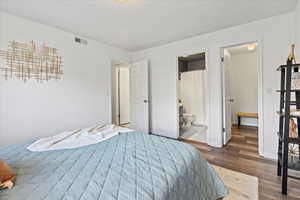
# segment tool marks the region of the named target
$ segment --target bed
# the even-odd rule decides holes
[[[137,132],[119,133],[121,134],[99,143],[83,147],[73,149],[59,150],[43,152],[31,152],[26,148],[30,143],[13,146],[0,150],[0,158],[4,159],[17,173],[17,181],[15,187],[10,190],[0,190],[0,200],[56,200],[60,199],[69,200],[186,200],[215,200],[226,196],[228,191],[221,180],[206,160],[204,160],[196,149],[190,145],[174,140],[152,135],[149,135]]]

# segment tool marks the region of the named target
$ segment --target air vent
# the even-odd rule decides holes
[[[88,41],[87,40],[76,37],[75,38],[75,42],[82,45],[87,45],[88,43]]]

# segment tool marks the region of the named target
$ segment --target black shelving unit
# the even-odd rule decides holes
[[[282,65],[276,70],[281,72],[281,84],[279,92],[280,92],[280,109],[278,113],[279,117],[278,148],[278,165],[277,174],[282,177],[282,193],[287,195],[287,185],[288,177],[295,178],[299,179],[300,178],[289,176],[288,173],[288,169],[291,169],[300,171],[300,162],[299,157],[291,156],[289,154],[289,144],[300,144],[300,139],[299,135],[300,131],[300,89],[291,89],[292,77],[292,72],[297,72],[300,67],[300,64],[292,64],[291,62],[287,62],[287,65]],[[297,119],[298,138],[289,138],[290,120],[293,118]],[[291,100],[292,94],[296,95],[295,96],[295,100]]]

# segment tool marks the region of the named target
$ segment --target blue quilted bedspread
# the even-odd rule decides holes
[[[190,145],[181,142],[161,137],[134,132],[132,133],[123,133],[101,143],[71,150],[62,150],[36,153],[28,151],[26,148],[28,144],[19,145],[0,150],[0,158],[5,160],[17,173],[17,182],[15,186],[12,190],[0,190],[0,200],[77,200],[81,199],[86,200],[214,200],[226,196],[228,192],[223,183],[210,165],[200,156],[199,151]]]

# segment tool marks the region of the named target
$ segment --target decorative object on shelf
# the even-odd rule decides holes
[[[299,145],[297,144],[290,144],[289,147],[289,155],[292,156],[298,156],[298,163],[299,161]]]
[[[287,60],[287,64],[296,64],[295,55],[295,44],[292,44],[291,47],[291,51],[289,55]]]
[[[295,89],[293,90],[298,89],[300,89],[300,72],[298,71],[294,71],[292,74],[292,75],[291,79],[292,77],[292,82],[291,89]]]
[[[291,89],[300,89],[300,73],[298,69],[299,68],[294,68],[293,72],[292,73]],[[296,64],[295,53],[295,44],[292,44],[291,46],[291,50],[289,55],[287,59],[287,64]]]
[[[290,130],[289,135],[290,138],[298,138],[297,124],[295,123],[294,119],[290,119],[290,124],[289,126]],[[289,155],[294,156],[299,156],[299,145],[297,144],[289,144]]]
[[[290,130],[289,133],[289,137],[293,138],[297,138],[298,137],[297,130],[297,125],[294,120],[295,119],[290,119],[290,128],[289,126]]]
[[[53,79],[57,80],[60,79],[63,74],[62,67],[62,60],[61,55],[60,57],[56,48],[49,47],[45,44],[38,46],[36,42],[32,41],[28,43],[22,43],[14,41],[10,41],[8,46],[8,50],[0,50],[0,55],[4,60],[4,67],[0,67],[2,73],[6,80],[15,78],[22,80],[25,82],[30,79],[34,79],[40,82],[49,80]]]

